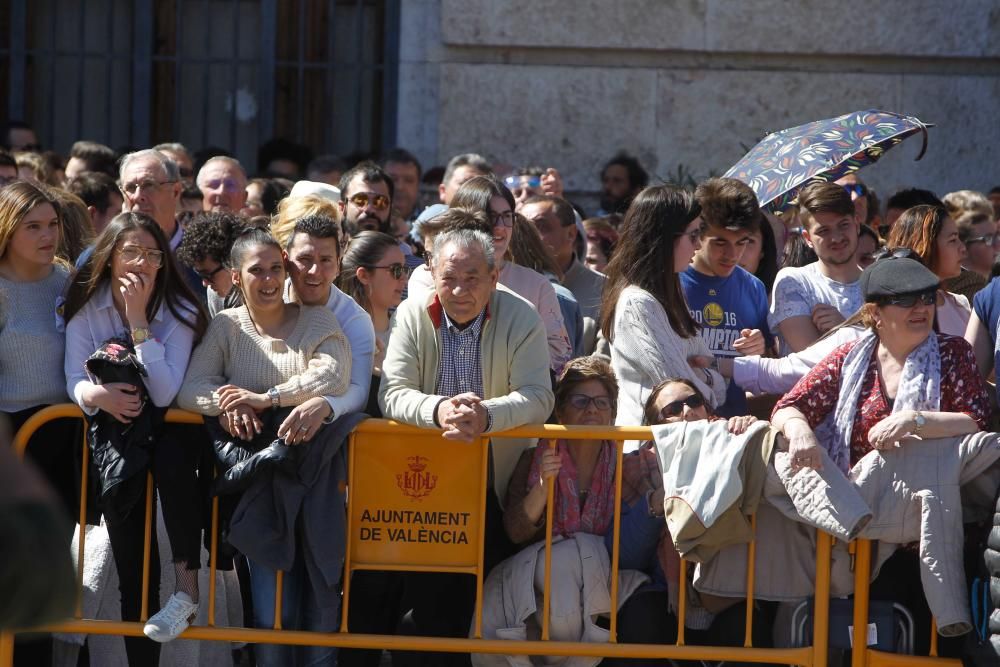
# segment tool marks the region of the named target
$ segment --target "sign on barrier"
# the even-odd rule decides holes
[[[477,444],[450,442],[435,432],[398,438],[376,433],[356,433],[353,448],[353,476],[349,492],[351,561],[356,564],[375,565],[429,565],[448,567],[476,567],[479,561],[478,539],[481,516],[480,505],[484,484],[480,475],[485,448]]]

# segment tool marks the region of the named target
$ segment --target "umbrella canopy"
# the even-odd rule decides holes
[[[877,161],[889,149],[915,133],[923,133],[923,145],[917,160],[923,156],[927,146],[927,128],[931,126],[914,117],[878,110],[867,110],[855,112],[834,118],[816,121],[770,134],[761,141],[723,175],[745,182],[754,190],[762,207],[772,211],[779,211],[788,207],[803,186],[812,181],[834,181]]]

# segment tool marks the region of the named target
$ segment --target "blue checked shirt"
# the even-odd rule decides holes
[[[438,395],[451,397],[464,393],[473,393],[482,398],[484,393],[481,354],[481,334],[486,316],[485,308],[472,324],[461,330],[454,325],[442,307],[442,317],[440,329],[441,343],[441,355],[438,376],[435,391]],[[492,423],[492,414],[488,418],[487,431]]]

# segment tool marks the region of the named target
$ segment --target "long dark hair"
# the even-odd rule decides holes
[[[663,307],[673,330],[681,337],[688,338],[697,335],[699,328],[689,312],[678,275],[674,269],[674,248],[676,240],[700,213],[700,208],[690,192],[668,185],[646,187],[634,199],[626,212],[616,250],[607,267],[607,280],[603,291],[601,313],[601,329],[607,341],[613,341],[614,317],[618,298],[626,287],[633,285],[651,293]]]
[[[778,269],[778,262],[776,241],[773,229],[768,218],[761,212],[760,217],[760,230],[762,249],[762,256],[754,275],[764,283],[768,296],[770,296]]]
[[[382,232],[370,231],[363,231],[354,237],[351,241],[341,260],[341,271],[337,279],[338,287],[349,296],[368,313],[372,315],[372,304],[365,289],[365,285],[356,277],[357,268],[365,268],[370,270],[373,266],[380,264],[385,253],[393,247],[398,247],[398,241],[392,236]]]
[[[207,327],[208,319],[199,301],[181,277],[167,239],[158,224],[151,218],[142,213],[125,212],[116,216],[96,239],[92,254],[74,275],[67,292],[64,316],[67,322],[72,319],[101,287],[110,281],[113,255],[122,236],[127,232],[140,230],[148,232],[154,239],[158,248],[163,254],[163,263],[157,272],[153,292],[146,308],[147,320],[152,321],[162,304],[166,306],[176,319],[194,331],[196,341],[200,339]]]

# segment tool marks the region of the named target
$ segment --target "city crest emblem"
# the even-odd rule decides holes
[[[426,470],[428,457],[416,456],[407,457],[408,469],[396,475],[397,485],[405,496],[409,497],[413,500],[419,501],[430,494],[436,486],[438,476]]]

